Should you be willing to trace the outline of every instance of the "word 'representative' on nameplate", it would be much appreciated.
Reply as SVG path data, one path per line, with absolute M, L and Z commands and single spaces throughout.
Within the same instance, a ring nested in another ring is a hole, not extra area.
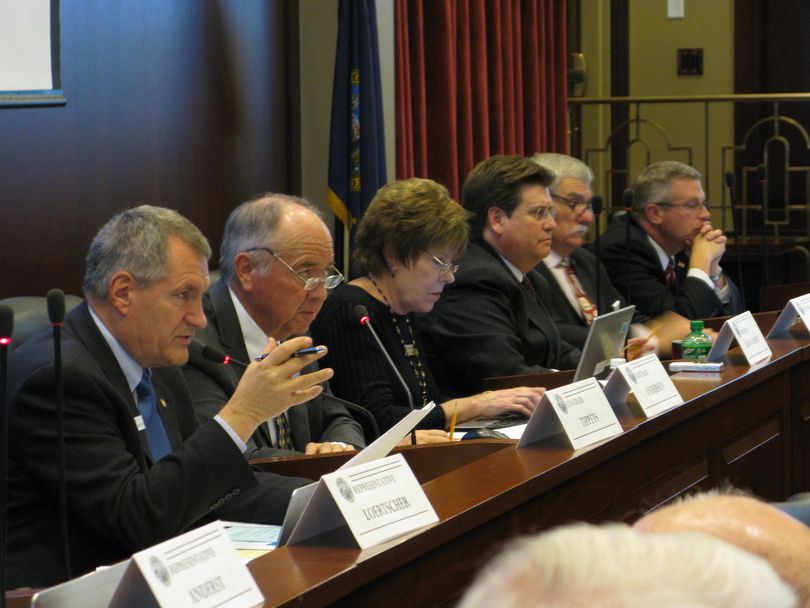
M 806 294 L 790 300 L 782 311 L 767 335 L 768 339 L 787 332 L 800 318 L 804 324 L 806 328 L 810 329 L 810 294 Z
M 611 375 L 604 390 L 605 395 L 611 405 L 615 407 L 626 400 L 627 396 L 631 392 L 635 395 L 642 416 L 648 418 L 656 415 L 664 411 L 683 404 L 682 398 L 663 365 L 655 354 L 650 354 L 638 359 L 623 364 Z
M 340 470 L 322 477 L 289 540 L 290 546 L 339 527 L 347 526 L 357 545 L 364 549 L 438 521 L 438 517 L 402 454 L 396 454 L 379 460 Z
M 134 554 L 110 603 L 110 608 L 138 608 L 158 606 L 164 608 L 250 608 L 261 605 L 264 599 L 249 571 L 242 562 L 221 521 L 216 521 Z
M 732 342 L 736 338 L 749 366 L 760 362 L 770 357 L 772 353 L 766 340 L 749 310 L 725 321 L 707 357 L 707 361 L 714 362 L 719 361 L 727 352 Z
M 521 448 L 558 434 L 562 433 L 573 449 L 579 449 L 622 433 L 622 428 L 596 378 L 589 378 L 545 393 L 540 403 L 533 413 L 517 446 Z

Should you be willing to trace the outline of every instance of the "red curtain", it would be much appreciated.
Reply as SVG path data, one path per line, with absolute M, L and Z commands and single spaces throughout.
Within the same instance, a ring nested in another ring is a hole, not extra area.
M 478 162 L 497 153 L 530 155 L 538 151 L 567 152 L 566 0 L 396 0 L 396 173 L 398 178 L 428 177 L 445 184 L 456 198 L 466 173 Z

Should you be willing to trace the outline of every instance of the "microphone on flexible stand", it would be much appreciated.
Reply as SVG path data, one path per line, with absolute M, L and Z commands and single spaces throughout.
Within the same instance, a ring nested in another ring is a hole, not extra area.
M 205 359 L 212 362 L 226 365 L 233 364 L 243 368 L 248 367 L 248 363 L 235 359 L 223 351 L 215 347 L 208 345 L 204 345 L 196 339 L 192 340 L 202 345 L 201 354 Z M 338 402 L 348 410 L 357 413 L 367 421 L 374 435 L 373 440 L 379 437 L 379 428 L 375 417 L 366 408 L 345 400 L 339 398 L 331 394 L 325 394 L 324 397 Z
M 601 196 L 597 195 L 592 197 L 591 201 L 592 211 L 594 215 L 595 233 L 594 252 L 596 259 L 596 298 L 597 314 L 599 313 L 601 305 L 600 276 L 600 246 L 599 242 L 600 230 L 600 221 L 603 205 L 603 201 Z
M 353 312 L 358 322 L 363 326 L 367 327 L 396 377 L 404 389 L 408 400 L 409 406 L 412 411 L 415 409 L 413 399 L 411 392 L 400 373 L 387 352 L 372 325 L 367 308 L 360 304 L 354 306 Z M 416 445 L 416 437 L 415 430 L 411 430 L 411 439 L 412 445 Z
M 632 211 L 635 200 L 635 194 L 633 188 L 628 188 L 624 190 L 622 198 L 627 220 L 625 239 L 625 286 L 626 284 L 625 296 L 627 305 L 632 304 L 631 296 L 630 281 L 630 234 Z
M 64 422 L 64 384 L 62 374 L 61 339 L 61 331 L 65 314 L 65 296 L 63 291 L 59 289 L 51 289 L 46 296 L 48 316 L 53 329 L 54 343 L 54 372 L 56 395 L 57 456 L 59 514 L 65 567 L 68 579 L 72 578 L 69 548 L 69 542 L 67 518 L 67 492 L 65 476 L 66 464 Z
M 734 228 L 734 234 L 736 246 L 736 262 L 738 282 L 742 300 L 742 307 L 745 311 L 745 294 L 743 277 L 741 259 L 741 247 L 740 234 L 738 227 L 736 209 L 735 175 L 732 171 L 725 172 L 725 182 L 729 192 L 732 217 Z
M 769 282 L 768 255 L 767 232 L 767 222 L 769 209 L 769 205 L 767 187 L 767 168 L 765 164 L 759 164 L 757 167 L 757 178 L 761 185 L 762 203 L 762 244 L 761 249 L 762 263 L 762 288 L 767 297 Z
M 7 553 L 7 538 L 8 472 L 8 367 L 7 360 L 13 332 L 14 314 L 12 308 L 6 305 L 0 305 L 0 406 L 2 410 L 2 417 L 0 431 L 0 607 L 5 608 L 6 604 Z

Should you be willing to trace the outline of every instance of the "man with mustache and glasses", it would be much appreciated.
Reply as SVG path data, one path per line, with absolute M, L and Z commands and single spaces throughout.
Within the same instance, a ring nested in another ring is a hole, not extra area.
M 583 248 L 585 236 L 594 220 L 591 204 L 593 175 L 589 167 L 578 159 L 563 154 L 551 153 L 537 153 L 532 158 L 536 163 L 554 172 L 555 176 L 550 188 L 551 197 L 556 210 L 556 226 L 552 232 L 551 251 L 536 268 L 547 280 L 551 287 L 548 293 L 549 309 L 563 339 L 579 348 L 583 348 L 591 324 L 596 316 L 626 305 L 624 300 L 613 286 L 604 267 L 598 263 L 594 255 Z M 646 337 L 650 331 L 640 325 L 650 321 L 649 317 L 637 311 L 634 317 L 633 336 Z M 676 338 L 688 332 L 689 328 L 685 319 L 678 317 Z M 599 303 L 596 294 L 597 272 L 599 273 Z M 641 351 L 652 349 L 652 344 Z

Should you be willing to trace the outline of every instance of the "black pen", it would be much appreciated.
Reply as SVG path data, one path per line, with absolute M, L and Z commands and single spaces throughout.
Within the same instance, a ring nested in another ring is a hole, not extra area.
M 320 354 L 326 351 L 326 348 L 323 346 L 315 346 L 298 350 L 293 353 L 291 357 L 299 357 L 308 355 L 313 354 Z M 255 358 L 254 361 L 261 361 L 271 353 L 263 353 L 263 354 Z

